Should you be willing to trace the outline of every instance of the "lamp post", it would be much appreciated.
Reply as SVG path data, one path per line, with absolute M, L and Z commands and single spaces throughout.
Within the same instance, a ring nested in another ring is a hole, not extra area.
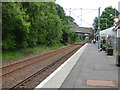
M 116 41 L 117 36 L 117 32 L 115 32 L 115 36 L 114 45 L 114 50 L 116 53 L 116 47 L 117 43 L 116 45 L 117 39 Z M 116 8 L 115 10 L 115 19 L 114 17 L 116 23 Z
M 95 22 L 93 23 L 94 35 L 94 40 L 95 38 Z
M 100 8 L 99 6 L 98 11 L 98 50 L 100 45 L 99 44 L 100 44 L 99 39 L 100 41 Z

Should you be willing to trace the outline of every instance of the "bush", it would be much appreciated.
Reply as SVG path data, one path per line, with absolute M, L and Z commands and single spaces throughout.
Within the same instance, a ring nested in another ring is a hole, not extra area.
M 112 45 L 110 45 L 105 49 L 114 49 Z
M 120 56 L 120 53 L 117 53 L 118 56 Z

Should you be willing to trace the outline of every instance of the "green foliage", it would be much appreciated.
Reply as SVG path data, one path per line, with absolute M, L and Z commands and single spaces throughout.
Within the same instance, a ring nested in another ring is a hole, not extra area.
M 44 51 L 51 50 L 51 47 L 50 46 L 42 45 L 38 45 L 38 46 L 31 48 L 27 48 L 19 50 L 14 50 L 10 51 L 8 50 L 4 50 L 2 54 L 2 60 L 16 59 L 17 60 L 22 57 L 25 56 L 31 56 L 33 54 L 39 53 Z M 63 46 L 62 44 L 57 44 L 57 45 L 53 47 L 53 50 L 57 49 Z
M 78 40 L 78 36 L 74 31 L 73 33 L 70 29 L 70 26 L 68 25 L 77 25 L 74 21 L 74 19 L 72 17 L 66 16 L 65 15 L 63 8 L 59 5 L 58 4 L 56 5 L 57 7 L 56 6 L 57 12 L 62 22 L 61 23 L 63 24 L 62 33 L 63 31 L 61 42 L 62 43 L 66 45 L 69 43 L 73 43 L 77 41 L 75 40 Z
M 113 47 L 114 46 L 110 45 L 105 49 L 113 49 Z
M 26 37 L 27 37 L 27 33 L 29 33 L 29 31 L 30 23 L 27 21 L 29 18 L 28 14 L 27 16 L 24 9 L 22 8 L 21 3 L 18 3 L 10 2 L 8 3 L 3 3 L 2 6 L 3 11 L 2 16 L 2 26 L 3 24 L 2 28 L 3 32 L 2 30 L 3 41 L 2 46 L 3 44 L 3 49 L 9 49 L 20 48 L 25 47 L 27 46 L 27 42 Z
M 104 45 L 103 44 L 105 43 L 100 42 L 100 44 Z
M 2 52 L 2 60 L 14 59 L 18 59 L 19 57 L 24 56 L 24 53 L 19 50 L 11 51 L 6 51 L 6 50 Z
M 84 39 L 87 41 L 90 39 L 88 37 Z
M 22 2 L 17 3 L 13 2 L 6 2 L 8 3 L 3 3 L 2 7 L 3 9 L 3 29 L 3 49 L 14 49 L 19 48 L 32 47 L 37 45 L 40 44 L 52 45 L 57 43 L 60 42 L 60 41 L 62 37 L 62 23 L 60 18 L 57 14 L 56 6 L 55 3 L 52 2 L 48 3 L 44 3 L 38 2 L 40 3 L 32 2 Z
M 120 56 L 120 53 L 117 53 L 118 56 Z
M 110 6 L 106 8 L 105 8 L 100 17 L 100 29 L 102 30 L 106 29 L 106 19 L 107 21 L 107 28 L 111 27 L 111 25 L 112 27 L 114 22 L 115 8 L 113 8 Z M 95 33 L 98 29 L 98 19 L 99 18 L 95 17 L 94 21 L 94 25 L 93 23 L 95 29 Z M 116 15 L 118 15 L 118 11 L 116 9 Z M 112 15 L 112 16 L 111 17 L 111 15 Z
M 63 8 L 58 4 L 56 4 L 56 9 L 59 16 L 62 20 L 63 22 L 64 20 L 67 21 L 65 20 L 66 18 Z
M 22 55 L 21 52 L 24 54 L 29 53 L 31 53 L 30 54 L 34 52 L 32 49 L 24 50 L 26 48 L 32 48 L 41 45 L 45 45 L 51 47 L 56 47 L 62 44 L 67 44 L 76 42 L 78 39 L 79 38 L 77 34 L 71 31 L 69 25 L 78 25 L 73 21 L 75 20 L 71 17 L 66 16 L 63 9 L 60 5 L 56 4 L 53 2 L 3 2 L 2 7 L 2 31 L 2 45 L 3 51 L 7 51 L 11 50 L 13 51 L 17 49 L 21 50 L 22 49 L 24 51 L 19 52 L 20 56 Z M 14 57 L 18 57 L 11 54 L 12 52 L 8 53 L 6 53 L 11 55 Z
M 103 44 L 103 46 L 107 46 L 107 44 Z
M 82 42 L 83 40 L 83 34 L 78 34 L 79 37 Z
M 62 33 L 63 40 L 62 38 L 61 43 L 65 44 L 66 46 L 68 43 L 72 43 L 71 44 L 75 42 L 77 40 L 78 36 L 75 32 L 72 32 L 72 30 L 70 30 L 68 26 L 65 26 L 63 29 L 63 35 Z
M 105 39 L 105 36 L 102 36 L 102 39 Z
M 65 45 L 61 44 L 56 44 L 53 48 L 53 50 L 57 49 Z

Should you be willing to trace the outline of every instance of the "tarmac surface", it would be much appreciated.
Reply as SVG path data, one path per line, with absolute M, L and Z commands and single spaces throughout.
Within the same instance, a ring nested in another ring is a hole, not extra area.
M 68 76 L 64 81 L 61 87 L 62 88 L 99 88 L 97 87 L 105 88 L 105 86 L 98 85 L 94 85 L 87 84 L 86 80 L 97 80 L 102 81 L 100 80 L 105 81 L 112 81 L 117 84 L 118 80 L 118 68 L 115 64 L 115 57 L 113 56 L 109 56 L 104 52 L 106 51 L 101 51 L 101 52 L 97 49 L 97 45 L 89 44 L 86 48 L 82 55 L 79 59 L 78 61 L 71 71 Z M 109 85 L 107 86 L 106 84 L 106 87 L 111 87 L 113 88 L 111 84 L 111 86 Z M 117 86 L 118 85 L 114 86 L 117 87 Z M 90 83 L 92 84 L 92 82 Z
M 118 68 L 115 64 L 115 57 L 113 56 L 108 56 L 106 52 L 105 54 L 105 51 L 101 51 L 101 53 L 98 48 L 97 50 L 97 45 L 91 44 L 86 44 L 72 56 L 62 65 L 39 85 L 35 88 L 118 88 Z

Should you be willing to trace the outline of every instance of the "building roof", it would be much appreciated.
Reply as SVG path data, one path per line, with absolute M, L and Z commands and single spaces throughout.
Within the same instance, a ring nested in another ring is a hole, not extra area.
M 106 37 L 111 36 L 115 36 L 115 31 L 113 31 L 113 28 L 116 28 L 114 27 L 115 26 L 111 27 L 102 31 L 100 31 L 100 36 L 108 36 Z

